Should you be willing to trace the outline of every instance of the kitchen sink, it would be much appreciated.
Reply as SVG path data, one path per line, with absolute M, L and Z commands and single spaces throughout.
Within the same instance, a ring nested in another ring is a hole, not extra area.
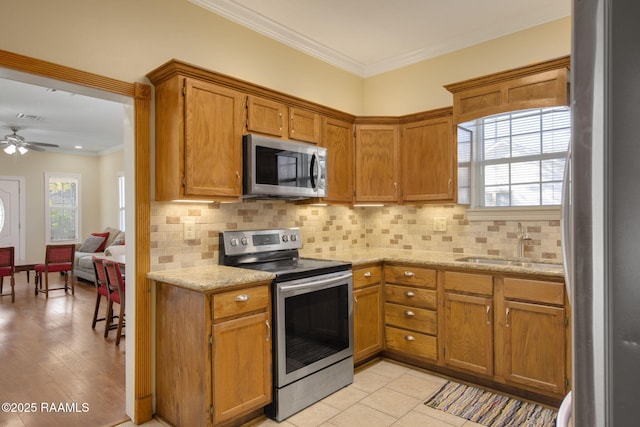
M 544 269 L 562 269 L 562 264 L 549 263 L 533 261 L 520 260 L 506 259 L 499 259 L 479 257 L 463 257 L 456 260 L 470 263 L 499 265 L 514 266 L 527 268 Z

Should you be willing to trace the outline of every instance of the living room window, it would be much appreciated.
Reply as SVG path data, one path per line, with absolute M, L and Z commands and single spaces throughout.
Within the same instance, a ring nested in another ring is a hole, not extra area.
M 77 242 L 80 238 L 80 175 L 74 174 L 62 174 L 45 172 L 45 182 L 47 186 L 45 206 L 45 210 L 47 241 L 48 244 L 52 244 L 70 242 Z
M 484 209 L 507 209 L 518 208 L 532 210 L 559 206 L 561 202 L 562 184 L 565 161 L 570 139 L 570 129 L 571 115 L 568 106 L 517 111 L 487 117 L 458 125 L 458 138 L 459 176 L 459 204 L 471 204 L 471 208 Z

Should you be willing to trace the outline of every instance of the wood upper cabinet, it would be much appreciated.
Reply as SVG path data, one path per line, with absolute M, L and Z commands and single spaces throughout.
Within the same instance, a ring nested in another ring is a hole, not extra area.
M 426 120 L 408 124 L 402 125 L 400 148 L 401 153 L 402 193 L 402 200 L 408 202 L 421 202 L 426 201 L 449 202 L 454 201 L 456 175 L 456 153 L 451 115 L 445 117 Z
M 288 132 L 287 108 L 284 104 L 264 98 L 251 95 L 247 97 L 247 130 L 250 132 L 255 132 L 282 138 L 286 138 Z
M 508 278 L 504 278 L 504 301 L 502 327 L 504 343 L 503 353 L 504 377 L 507 382 L 543 390 L 564 396 L 566 379 L 565 353 L 566 327 L 566 311 L 564 307 L 564 283 Z
M 224 201 L 235 201 L 240 199 L 242 195 L 241 173 L 242 169 L 242 138 L 244 97 L 240 92 L 210 83 L 187 77 L 176 75 L 156 85 L 156 200 L 163 201 L 186 199 L 210 199 Z
M 492 277 L 484 275 L 452 272 L 446 271 L 444 275 L 443 325 L 444 343 L 444 361 L 447 366 L 460 369 L 487 376 L 493 375 L 494 369 L 494 345 L 493 298 Z M 478 292 L 478 294 L 468 294 L 472 292 Z
M 354 194 L 354 147 L 353 126 L 351 123 L 331 118 L 323 118 L 322 135 L 322 139 L 320 145 L 327 148 L 327 194 L 324 200 L 328 202 L 349 204 L 353 202 Z
M 570 62 L 570 58 L 567 56 L 557 59 L 480 77 L 461 82 L 450 84 L 444 87 L 454 95 L 454 123 L 461 123 L 479 118 L 506 112 L 534 108 L 541 108 L 565 105 L 569 104 L 568 78 Z
M 383 202 L 397 202 L 399 198 L 399 130 L 398 125 L 357 124 L 356 129 L 355 155 L 356 195 L 355 199 L 356 203 Z
M 289 107 L 289 128 L 288 132 L 290 140 L 291 139 L 308 142 L 316 144 L 320 142 L 321 134 L 320 130 L 321 126 L 320 115 L 311 111 L 299 108 Z

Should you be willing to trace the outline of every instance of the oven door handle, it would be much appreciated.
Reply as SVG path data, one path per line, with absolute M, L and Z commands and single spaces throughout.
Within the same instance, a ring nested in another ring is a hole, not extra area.
M 300 282 L 287 285 L 283 283 L 278 284 L 278 289 L 282 292 L 288 292 L 303 289 L 313 289 L 325 287 L 326 285 L 346 280 L 352 277 L 352 273 L 348 271 L 348 273 L 324 279 L 309 281 Z

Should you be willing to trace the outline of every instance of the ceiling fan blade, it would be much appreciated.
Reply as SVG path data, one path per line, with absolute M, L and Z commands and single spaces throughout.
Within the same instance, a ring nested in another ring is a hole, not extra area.
M 22 143 L 21 146 L 30 150 L 37 151 L 45 151 L 45 149 L 37 145 L 33 145 L 35 144 L 24 142 L 26 143 Z
M 48 143 L 44 143 L 38 142 L 29 141 L 24 143 L 27 143 L 25 144 L 36 145 L 42 147 L 48 147 L 59 148 L 59 145 L 55 144 Z

